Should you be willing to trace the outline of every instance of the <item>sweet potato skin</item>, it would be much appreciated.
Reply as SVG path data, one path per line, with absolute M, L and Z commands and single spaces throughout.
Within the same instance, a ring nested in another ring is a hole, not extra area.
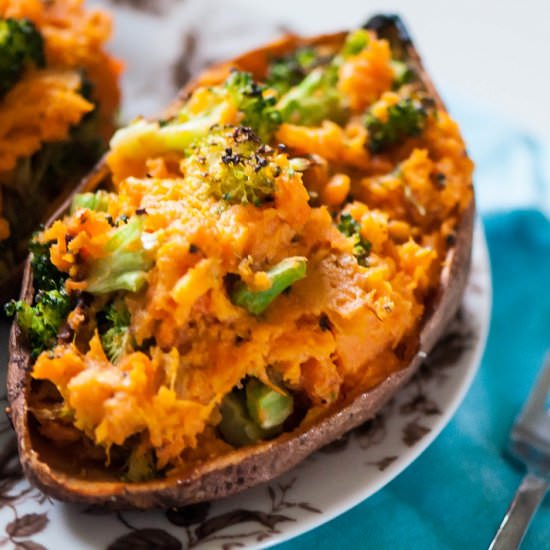
M 19 453 L 24 473 L 32 483 L 51 496 L 65 501 L 105 505 L 113 509 L 166 507 L 179 506 L 224 497 L 269 480 L 292 468 L 307 456 L 351 429 L 372 418 L 414 373 L 440 337 L 460 304 L 469 272 L 475 210 L 474 199 L 463 214 L 457 231 L 455 245 L 449 249 L 440 282 L 440 286 L 423 320 L 418 351 L 406 368 L 394 373 L 377 386 L 359 395 L 305 427 L 301 427 L 274 440 L 237 450 L 203 464 L 180 476 L 129 484 L 114 479 L 98 481 L 80 478 L 53 466 L 42 458 L 33 446 L 26 402 L 28 373 L 32 365 L 31 357 L 24 346 L 23 335 L 17 324 L 13 324 L 10 339 L 10 358 L 8 376 L 8 388 L 9 412 L 18 437 Z M 342 34 L 317 37 L 307 41 L 291 36 L 213 68 L 183 89 L 177 101 L 168 109 L 168 113 L 174 110 L 196 85 L 217 80 L 233 64 L 251 71 L 262 64 L 269 54 L 276 54 L 305 43 L 324 43 L 341 40 Z M 436 100 L 440 108 L 444 106 L 423 68 L 419 58 L 400 21 L 393 16 L 376 16 L 366 25 L 380 32 L 387 32 L 390 39 L 398 39 L 408 58 L 414 65 L 428 91 Z M 81 184 L 76 192 L 93 189 L 110 175 L 103 160 Z M 33 294 L 31 266 L 27 260 L 24 274 L 21 299 L 31 300 Z M 68 200 L 52 219 L 56 218 L 68 207 Z

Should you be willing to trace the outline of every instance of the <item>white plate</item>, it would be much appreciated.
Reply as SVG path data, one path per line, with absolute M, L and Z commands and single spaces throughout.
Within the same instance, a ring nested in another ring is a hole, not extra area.
M 159 548 L 174 550 L 186 548 L 217 548 L 225 550 L 233 547 L 262 548 L 285 541 L 324 523 L 354 506 L 379 490 L 415 460 L 435 438 L 449 421 L 468 389 L 479 364 L 488 329 L 491 295 L 488 256 L 482 230 L 478 225 L 473 250 L 473 267 L 460 316 L 414 380 L 400 392 L 376 419 L 306 460 L 294 470 L 274 481 L 212 505 L 161 512 L 111 514 L 50 501 L 20 478 L 13 448 L 6 443 L 10 436 L 8 424 L 0 425 L 0 544 L 30 550 L 66 548 L 112 549 Z M 109 0 L 94 0 L 90 4 L 109 4 L 115 11 L 118 29 L 114 43 L 115 53 L 125 60 L 128 69 L 123 84 L 126 99 L 122 118 L 127 120 L 141 112 L 151 114 L 159 111 L 175 93 L 185 76 L 200 69 L 204 63 L 233 55 L 279 34 L 282 26 L 266 20 L 260 15 L 230 9 L 225 3 L 223 12 L 210 0 Z M 1 352 L 7 349 L 7 326 L 0 326 Z M 142 10 L 128 8 L 132 2 Z
M 163 548 L 170 550 L 193 548 L 226 550 L 233 547 L 262 548 L 285 541 L 320 525 L 343 513 L 382 488 L 415 460 L 435 438 L 450 420 L 468 389 L 479 365 L 489 325 L 491 294 L 488 255 L 482 230 L 479 224 L 475 236 L 472 270 L 460 313 L 444 337 L 415 377 L 375 419 L 309 458 L 296 468 L 267 485 L 263 485 L 217 503 L 164 512 L 127 512 L 117 515 L 51 501 L 27 484 L 18 474 L 8 475 L 14 460 L 0 471 L 0 542 L 27 543 L 17 548 L 32 550 L 61 548 L 80 548 L 121 550 L 139 548 Z M 4 344 L 6 340 L 6 327 L 2 327 Z M 0 440 L 0 450 L 6 444 Z

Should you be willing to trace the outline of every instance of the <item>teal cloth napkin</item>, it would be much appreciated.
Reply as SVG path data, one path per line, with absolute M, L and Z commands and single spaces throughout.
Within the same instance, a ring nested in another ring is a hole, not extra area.
M 438 438 L 418 460 L 382 490 L 350 511 L 319 528 L 280 546 L 281 550 L 353 548 L 406 548 L 439 549 L 487 548 L 520 482 L 523 472 L 508 461 L 504 453 L 509 429 L 529 392 L 545 353 L 550 347 L 550 223 L 543 213 L 550 195 L 550 174 L 543 144 L 485 109 L 472 107 L 470 103 L 457 99 L 451 101 L 452 111 L 461 124 L 477 167 L 476 180 L 477 192 L 491 257 L 494 296 L 490 334 L 481 367 L 472 387 L 454 418 Z M 550 548 L 550 497 L 539 510 L 526 536 L 522 550 Z M 522 206 L 511 211 L 510 206 Z

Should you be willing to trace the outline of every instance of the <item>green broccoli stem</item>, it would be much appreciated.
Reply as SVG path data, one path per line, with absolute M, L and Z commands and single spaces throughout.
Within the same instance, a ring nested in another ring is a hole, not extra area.
M 251 378 L 246 381 L 245 389 L 235 389 L 225 396 L 220 406 L 220 411 L 222 418 L 218 428 L 224 440 L 235 447 L 240 447 L 253 444 L 261 440 L 273 437 L 281 433 L 284 421 L 293 413 L 293 398 L 287 393 L 276 391 L 255 378 Z
M 296 86 L 290 89 L 280 100 L 277 105 L 284 121 L 296 124 L 315 125 L 327 119 L 338 121 L 342 118 L 343 114 L 342 100 L 336 86 L 338 75 L 338 68 L 334 63 L 326 67 L 320 67 L 313 70 Z
M 105 191 L 100 190 L 93 193 L 89 192 L 80 194 L 75 194 L 72 201 L 70 212 L 72 214 L 80 208 L 84 208 L 89 210 L 101 212 L 107 212 L 109 203 L 108 200 L 110 195 Z
M 270 429 L 281 425 L 293 413 L 293 397 L 282 391 L 277 391 L 268 386 L 257 379 L 253 378 L 248 381 L 246 388 L 246 399 L 248 412 L 253 420 L 263 429 Z
M 281 95 L 287 92 L 293 86 L 299 84 L 312 68 L 323 61 L 313 47 L 302 47 L 282 57 L 274 59 L 269 65 L 266 78 L 266 83 L 270 88 L 274 89 Z
M 347 35 L 345 42 L 340 53 L 342 57 L 346 58 L 357 55 L 365 48 L 368 46 L 370 38 L 367 29 L 357 29 Z
M 235 447 L 240 447 L 253 444 L 262 439 L 265 435 L 264 430 L 249 417 L 246 406 L 244 392 L 237 390 L 225 396 L 220 407 L 220 411 L 222 418 L 218 428 L 224 440 Z
M 268 289 L 260 291 L 252 291 L 244 282 L 240 281 L 230 293 L 231 299 L 234 304 L 244 308 L 254 315 L 258 315 L 264 312 L 267 308 L 275 299 L 278 296 L 295 282 L 305 277 L 307 269 L 307 259 L 304 257 L 290 257 L 285 259 L 266 272 L 271 284 Z
M 221 111 L 225 105 L 220 104 L 207 113 L 182 122 L 171 122 L 163 124 L 141 120 L 117 131 L 111 140 L 110 145 L 111 150 L 116 150 L 118 155 L 131 157 L 148 157 L 174 152 L 183 152 L 197 140 L 207 135 L 212 127 L 219 123 Z

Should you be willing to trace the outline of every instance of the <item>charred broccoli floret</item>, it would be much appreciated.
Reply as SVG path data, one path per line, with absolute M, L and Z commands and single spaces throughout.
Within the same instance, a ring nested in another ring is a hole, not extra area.
M 59 330 L 71 309 L 71 300 L 65 290 L 39 291 L 36 296 L 34 306 L 22 301 L 11 301 L 5 307 L 6 314 L 11 317 L 16 316 L 17 322 L 27 336 L 33 357 L 37 357 L 42 351 L 52 348 L 56 343 Z
M 275 108 L 276 100 L 275 96 L 266 95 L 266 87 L 258 84 L 254 81 L 250 73 L 238 71 L 233 71 L 227 79 L 225 83 L 225 87 L 231 96 L 237 107 L 244 115 L 242 122 L 244 126 L 252 128 L 261 141 L 268 144 L 282 121 L 281 113 Z
M 131 338 L 129 328 L 131 319 L 128 310 L 122 301 L 115 301 L 109 305 L 105 313 L 106 324 L 108 328 L 101 336 L 102 345 L 107 356 L 111 362 L 116 363 L 124 354 L 131 345 Z
M 136 216 L 122 226 L 117 229 L 106 244 L 105 256 L 90 262 L 86 290 L 93 294 L 104 294 L 121 290 L 137 292 L 143 288 L 147 281 L 147 272 L 153 264 L 149 252 L 145 248 L 142 241 L 143 229 L 143 221 L 141 216 Z
M 366 267 L 371 249 L 371 243 L 360 235 L 360 224 L 349 214 L 345 213 L 340 216 L 338 227 L 339 231 L 348 237 L 353 239 L 354 242 L 353 253 L 359 264 Z
M 273 200 L 277 178 L 281 175 L 283 168 L 276 162 L 277 154 L 275 150 L 262 142 L 250 127 L 239 126 L 213 129 L 208 137 L 195 144 L 188 159 L 187 175 L 195 173 L 197 178 L 206 185 L 209 195 L 231 204 L 249 204 L 260 206 Z M 288 163 L 288 171 L 304 169 L 296 158 Z
M 33 64 L 40 68 L 45 66 L 44 44 L 42 36 L 33 23 L 27 19 L 18 20 L 12 18 L 0 19 L 0 97 L 6 93 L 16 84 L 27 64 Z
M 387 147 L 395 144 L 408 137 L 419 135 L 424 129 L 428 114 L 426 107 L 420 100 L 408 97 L 401 100 L 397 103 L 389 107 L 387 111 L 387 119 L 383 121 L 378 118 L 370 111 L 365 115 L 365 124 L 369 133 L 369 148 L 373 153 L 377 153 L 383 150 Z

